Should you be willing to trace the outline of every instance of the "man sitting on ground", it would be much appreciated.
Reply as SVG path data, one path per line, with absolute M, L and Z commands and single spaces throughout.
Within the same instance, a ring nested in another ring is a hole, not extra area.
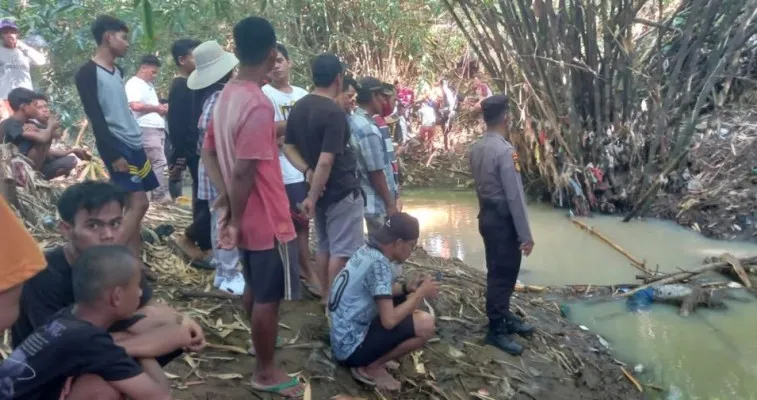
M 46 157 L 40 171 L 45 178 L 49 180 L 60 176 L 68 176 L 78 163 L 79 158 L 86 161 L 91 160 L 91 154 L 84 149 L 80 148 L 72 148 L 66 149 L 57 147 L 51 142 Z M 47 99 L 43 96 L 41 96 L 33 102 L 32 113 L 32 117 L 24 126 L 24 131 L 31 130 L 43 130 L 47 129 L 50 122 L 50 112 Z
M 393 378 L 386 368 L 386 364 L 422 347 L 435 333 L 435 325 L 433 316 L 417 309 L 424 298 L 435 297 L 439 289 L 439 283 L 427 278 L 417 279 L 409 284 L 395 283 L 395 271 L 392 264 L 404 262 L 411 255 L 419 236 L 419 221 L 406 213 L 399 213 L 389 217 L 383 227 L 372 235 L 368 244 L 362 247 L 348 262 L 346 266 L 333 282 L 328 305 L 332 321 L 330 336 L 335 358 L 352 369 L 352 374 L 357 380 L 383 389 L 395 391 L 400 389 L 400 382 Z
M 46 100 L 44 96 L 28 89 L 22 88 L 16 88 L 9 93 L 9 103 L 13 113 L 10 118 L 0 122 L 0 134 L 3 138 L 3 143 L 12 143 L 18 148 L 19 152 L 29 159 L 33 168 L 38 171 L 45 170 L 51 174 L 45 174 L 48 180 L 58 171 L 45 167 L 52 140 L 60 137 L 59 124 L 56 118 L 51 119 L 46 129 L 24 129 L 25 125 L 38 114 L 34 103 L 38 100 Z
M 85 251 L 91 247 L 100 245 L 125 244 L 126 240 L 122 225 L 126 196 L 119 188 L 109 183 L 94 181 L 88 181 L 68 187 L 62 194 L 57 205 L 61 220 L 60 227 L 66 241 L 63 246 L 56 247 L 46 252 L 47 268 L 25 283 L 22 292 L 20 303 L 20 315 L 11 332 L 13 346 L 18 346 L 37 328 L 47 322 L 56 312 L 73 304 L 75 300 L 71 278 L 74 270 L 72 266 Z M 188 319 L 184 319 L 168 306 L 157 304 L 152 300 L 152 290 L 143 276 L 141 284 L 142 294 L 138 312 L 130 319 L 111 327 L 112 331 L 120 332 L 115 342 L 124 347 L 130 356 L 140 359 L 156 358 L 161 365 L 165 365 L 178 355 L 184 347 L 197 352 L 206 346 L 202 330 L 196 323 Z M 179 319 L 192 332 L 193 342 L 188 347 L 176 337 L 162 334 L 156 327 L 162 324 L 174 324 Z
M 142 293 L 140 264 L 127 248 L 120 246 L 96 246 L 85 251 L 73 267 L 72 285 L 75 304 L 59 311 L 45 324 L 38 327 L 0 366 L 0 397 L 4 399 L 85 398 L 102 400 L 128 398 L 135 400 L 170 399 L 170 386 L 154 360 L 144 361 L 142 365 L 128 355 L 124 348 L 115 343 L 108 330 L 116 321 L 130 317 L 137 311 Z M 178 324 L 174 324 L 161 332 L 175 336 L 176 340 L 189 347 L 192 340 L 189 330 Z

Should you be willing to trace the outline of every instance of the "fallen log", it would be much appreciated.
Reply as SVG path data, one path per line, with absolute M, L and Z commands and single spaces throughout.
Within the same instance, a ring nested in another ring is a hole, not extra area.
M 632 265 L 647 275 L 651 275 L 651 272 L 647 270 L 645 266 L 645 262 L 632 255 L 615 243 L 601 232 L 581 221 L 571 218 L 572 222 L 584 230 L 595 236 L 609 245 L 619 252 L 632 261 Z
M 621 297 L 627 297 L 647 288 L 651 287 L 680 282 L 686 280 L 703 273 L 713 271 L 718 271 L 728 267 L 729 271 L 732 268 L 730 263 L 726 261 L 719 261 L 707 264 L 699 268 L 689 271 L 684 271 L 668 275 L 663 275 L 658 277 L 654 277 L 647 283 L 625 293 L 621 294 Z M 757 262 L 757 257 L 750 257 L 749 258 L 737 259 L 742 266 L 744 264 Z
M 750 279 L 740 261 L 735 257 L 728 253 L 726 253 L 721 256 L 721 259 L 729 264 L 733 269 L 738 277 L 746 288 L 752 288 L 752 284 Z

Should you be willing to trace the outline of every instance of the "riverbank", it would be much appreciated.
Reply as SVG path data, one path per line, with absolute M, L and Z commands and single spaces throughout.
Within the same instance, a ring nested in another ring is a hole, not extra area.
M 674 221 L 709 238 L 757 242 L 757 161 L 757 114 L 757 91 L 749 91 L 732 104 L 703 116 L 697 126 L 691 149 L 679 167 L 664 177 L 662 186 L 644 217 Z M 405 187 L 412 189 L 442 188 L 460 190 L 473 190 L 473 182 L 466 153 L 475 136 L 470 133 L 483 128 L 474 121 L 466 119 L 471 128 L 459 130 L 462 139 L 450 153 L 441 152 L 431 157 L 427 154 L 411 154 L 404 157 Z M 615 194 L 600 182 L 592 184 L 597 202 L 596 212 L 624 215 L 634 206 L 634 186 L 638 185 L 641 173 L 637 171 L 632 174 L 614 173 L 617 186 Z M 523 175 L 529 195 L 548 201 L 540 181 L 529 181 L 529 176 Z M 608 171 L 602 169 L 601 174 L 607 182 Z
M 518 293 L 513 300 L 514 308 L 538 330 L 531 340 L 520 339 L 528 348 L 522 357 L 512 357 L 482 343 L 485 332 L 484 298 L 485 278 L 482 273 L 459 261 L 433 257 L 418 249 L 404 267 L 405 274 L 443 272 L 442 295 L 421 307 L 437 316 L 438 337 L 423 350 L 402 360 L 398 376 L 404 381 L 401 394 L 377 393 L 357 384 L 345 369 L 336 365 L 330 354 L 326 320 L 319 302 L 312 298 L 283 305 L 280 335 L 285 343 L 277 357 L 289 372 L 298 372 L 310 385 L 313 399 L 326 399 L 340 394 L 354 398 L 389 399 L 462 398 L 615 399 L 640 399 L 638 391 L 624 375 L 620 363 L 613 358 L 595 334 L 583 330 L 563 318 L 557 302 L 531 293 Z M 242 316 L 239 301 L 209 289 L 213 275 L 187 266 L 164 246 L 149 246 L 148 261 L 160 277 L 156 283 L 158 296 L 174 306 L 190 314 L 204 325 L 212 347 L 200 355 L 186 356 L 183 362 L 173 363 L 168 369 L 174 376 L 178 399 L 235 398 L 251 394 L 247 384 L 255 359 L 245 354 L 249 338 L 248 324 Z M 171 207 L 169 212 L 151 212 L 148 225 L 173 224 L 179 231 L 188 221 L 187 211 Z
M 641 395 L 624 373 L 620 362 L 615 360 L 596 334 L 581 329 L 561 316 L 557 300 L 530 293 L 518 293 L 513 300 L 514 309 L 538 330 L 531 340 L 519 339 L 528 348 L 522 357 L 512 357 L 482 343 L 486 322 L 484 311 L 485 276 L 460 261 L 433 257 L 418 249 L 404 267 L 406 274 L 443 272 L 444 276 L 441 295 L 422 307 L 437 316 L 438 336 L 421 351 L 401 360 L 398 376 L 404 383 L 400 394 L 380 393 L 361 386 L 331 358 L 326 320 L 319 302 L 313 298 L 283 305 L 280 335 L 285 343 L 276 356 L 284 367 L 310 384 L 310 399 L 328 399 L 338 395 L 343 399 L 504 399 L 508 398 L 569 399 L 638 399 Z M 210 347 L 199 354 L 188 354 L 167 366 L 177 399 L 236 399 L 253 395 L 249 383 L 255 360 L 245 352 L 249 342 L 249 324 L 243 316 L 239 300 L 212 289 L 212 272 L 198 270 L 189 266 L 170 249 L 168 238 L 158 236 L 159 226 L 168 224 L 180 233 L 191 218 L 189 210 L 177 207 L 152 206 L 146 219 L 146 230 L 145 261 L 158 278 L 153 283 L 157 298 L 186 313 L 204 326 Z M 19 194 L 27 226 L 43 246 L 55 245 L 62 240 L 49 223 L 44 225 L 45 215 L 55 215 L 52 194 L 44 188 L 36 188 L 41 191 L 32 195 L 22 190 Z

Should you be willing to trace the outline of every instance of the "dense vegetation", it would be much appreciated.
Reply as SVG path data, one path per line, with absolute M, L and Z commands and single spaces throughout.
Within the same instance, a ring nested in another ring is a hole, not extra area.
M 348 3 L 335 0 L 117 0 L 4 0 L 27 35 L 38 35 L 46 41 L 52 64 L 37 71 L 40 85 L 50 96 L 69 127 L 81 121 L 81 112 L 72 82 L 76 69 L 93 51 L 88 25 L 97 14 L 110 13 L 130 23 L 133 48 L 123 66 L 132 73 L 135 59 L 147 52 L 159 55 L 166 65 L 158 86 L 164 89 L 172 76 L 173 65 L 169 52 L 171 41 L 183 37 L 214 39 L 230 47 L 230 27 L 244 15 L 262 15 L 272 21 L 295 62 L 294 82 L 307 86 L 307 61 L 315 54 L 326 50 L 338 53 L 356 75 L 370 74 L 386 80 L 432 80 L 444 75 L 453 79 L 466 75 L 467 66 L 474 64 L 514 100 L 517 145 L 529 179 L 558 203 L 595 208 L 596 166 L 608 179 L 607 198 L 623 209 L 653 195 L 662 180 L 653 178 L 683 167 L 702 111 L 721 107 L 755 81 L 757 66 L 757 0 L 510 0 L 371 0 Z M 467 64 L 472 55 L 478 62 Z
M 88 26 L 97 14 L 107 13 L 125 20 L 131 28 L 131 47 L 128 58 L 122 62 L 127 74 L 134 72 L 135 61 L 147 52 L 159 55 L 165 66 L 157 84 L 163 93 L 172 78 L 174 68 L 170 53 L 170 44 L 178 38 L 191 37 L 201 40 L 215 39 L 223 45 L 230 46 L 230 32 L 234 23 L 246 15 L 261 15 L 272 21 L 282 42 L 288 45 L 295 65 L 293 80 L 302 86 L 308 83 L 307 62 L 313 55 L 325 51 L 335 52 L 345 60 L 354 74 L 371 74 L 383 79 L 412 78 L 422 75 L 431 78 L 451 70 L 460 54 L 465 51 L 465 40 L 449 18 L 444 19 L 444 4 L 435 0 L 373 0 L 350 3 L 349 7 L 339 0 L 262 0 L 254 2 L 231 0 L 47 0 L 24 1 L 4 0 L 10 6 L 0 14 L 15 17 L 26 37 L 37 36 L 43 38 L 52 61 L 48 67 L 37 69 L 38 85 L 52 97 L 54 106 L 69 126 L 80 122 L 81 111 L 73 84 L 73 77 L 78 66 L 90 56 L 94 46 Z

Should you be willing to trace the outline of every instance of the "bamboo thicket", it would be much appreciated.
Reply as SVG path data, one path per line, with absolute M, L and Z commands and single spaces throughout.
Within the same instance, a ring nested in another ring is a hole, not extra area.
M 573 206 L 581 213 L 598 206 L 597 193 L 608 193 L 610 198 L 630 207 L 645 190 L 649 199 L 657 189 L 650 177 L 683 159 L 682 155 L 689 146 L 701 111 L 707 107 L 720 107 L 754 68 L 757 0 L 684 0 L 677 4 L 663 4 L 663 0 L 511 0 L 444 0 L 448 10 L 498 88 L 509 94 L 516 108 L 515 119 L 518 135 L 512 135 L 530 178 L 541 180 L 556 204 Z

